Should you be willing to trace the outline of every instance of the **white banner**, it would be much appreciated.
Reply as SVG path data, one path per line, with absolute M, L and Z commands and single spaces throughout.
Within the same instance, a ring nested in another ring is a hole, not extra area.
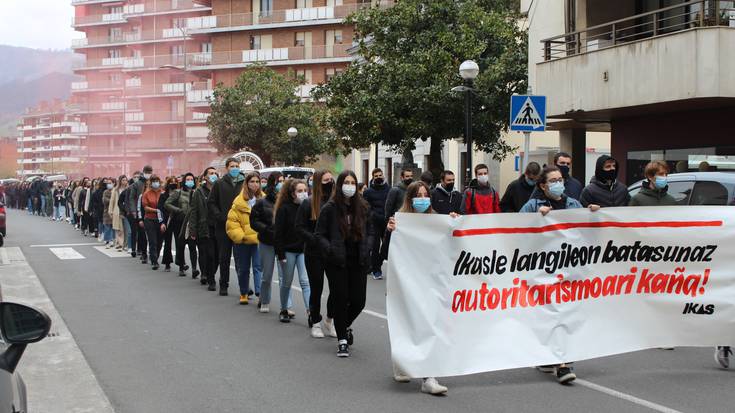
M 456 218 L 441 215 L 397 214 L 397 229 L 392 236 L 389 255 L 387 310 L 393 361 L 411 377 L 450 376 L 576 361 L 651 348 L 674 346 L 711 346 L 735 344 L 735 207 L 640 207 L 636 208 L 609 208 L 594 212 L 583 209 L 552 212 L 544 218 L 541 214 L 492 214 Z

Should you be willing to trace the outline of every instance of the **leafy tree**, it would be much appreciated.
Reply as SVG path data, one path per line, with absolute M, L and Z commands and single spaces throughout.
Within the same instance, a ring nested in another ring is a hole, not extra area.
M 211 102 L 211 114 L 207 122 L 210 129 L 209 140 L 221 152 L 233 152 L 245 149 L 252 151 L 260 156 L 266 164 L 280 162 L 298 165 L 314 161 L 317 155 L 324 152 L 328 135 L 319 128 L 320 114 L 323 110 L 320 105 L 309 102 L 303 102 L 294 94 L 300 82 L 290 73 L 285 76 L 263 66 L 257 66 L 242 72 L 233 87 L 226 87 L 220 84 L 215 88 Z M 289 127 L 297 127 L 298 136 L 292 140 L 286 133 Z
M 415 140 L 431 138 L 431 169 L 436 177 L 443 168 L 441 153 L 444 141 L 464 136 L 464 98 L 462 94 L 451 92 L 452 87 L 463 84 L 457 70 L 462 61 L 473 58 L 480 67 L 480 74 L 474 83 L 473 110 L 473 138 L 478 149 L 492 153 L 496 159 L 502 159 L 512 148 L 501 139 L 501 134 L 508 126 L 508 106 L 512 93 L 526 91 L 527 56 L 526 35 L 518 22 L 519 7 L 516 0 L 402 0 L 389 9 L 372 8 L 358 11 L 347 20 L 355 26 L 358 51 L 361 59 L 331 81 L 316 90 L 313 96 L 326 100 L 328 111 L 324 119 L 337 136 L 350 137 L 340 142 L 347 148 L 363 148 L 372 143 L 381 143 L 404 153 L 415 148 Z

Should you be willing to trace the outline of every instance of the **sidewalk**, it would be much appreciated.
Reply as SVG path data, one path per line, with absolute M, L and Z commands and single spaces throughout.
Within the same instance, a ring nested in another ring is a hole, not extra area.
M 19 371 L 27 386 L 29 411 L 36 413 L 76 412 L 81 413 L 110 413 L 114 411 L 77 344 L 35 273 L 28 263 L 19 247 L 0 248 L 0 283 L 4 301 L 30 305 L 40 309 L 47 313 L 52 320 L 52 324 L 49 336 L 40 342 L 28 346 L 19 366 Z

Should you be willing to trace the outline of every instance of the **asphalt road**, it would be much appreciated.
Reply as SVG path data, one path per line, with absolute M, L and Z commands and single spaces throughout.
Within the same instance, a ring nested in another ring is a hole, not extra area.
M 393 383 L 385 311 L 385 282 L 369 280 L 367 310 L 355 324 L 355 342 L 350 359 L 337 359 L 335 339 L 312 339 L 309 335 L 300 293 L 294 290 L 295 323 L 279 324 L 276 312 L 258 314 L 255 305 L 238 306 L 236 275 L 232 271 L 229 297 L 221 297 L 199 285 L 198 280 L 178 277 L 176 272 L 155 271 L 130 257 L 111 258 L 89 245 L 70 245 L 94 242 L 67 225 L 11 210 L 8 215 L 8 246 L 19 246 L 71 331 L 108 398 L 117 412 L 442 412 L 735 412 L 735 371 L 722 370 L 715 364 L 711 348 L 678 348 L 674 351 L 651 350 L 575 363 L 575 370 L 580 380 L 569 386 L 558 385 L 553 377 L 528 368 L 439 380 L 450 388 L 447 397 L 434 397 L 419 393 L 420 381 L 405 384 Z M 85 258 L 63 260 L 50 251 L 51 245 L 72 249 Z M 275 295 L 271 307 L 277 307 L 278 299 Z M 63 383 L 59 383 L 58 392 L 65 391 Z

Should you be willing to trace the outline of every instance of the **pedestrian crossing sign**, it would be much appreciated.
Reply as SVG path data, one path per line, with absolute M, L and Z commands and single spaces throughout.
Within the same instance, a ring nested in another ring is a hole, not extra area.
M 544 131 L 546 127 L 546 96 L 524 95 L 511 95 L 510 126 L 510 131 L 522 131 L 526 132 L 539 131 Z

